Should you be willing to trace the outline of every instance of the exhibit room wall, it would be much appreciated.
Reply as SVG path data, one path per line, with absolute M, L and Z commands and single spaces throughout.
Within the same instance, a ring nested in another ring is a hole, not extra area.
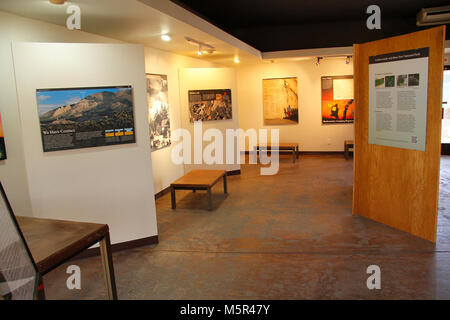
M 0 68 L 1 72 L 0 83 L 0 109 L 3 125 L 7 155 L 7 159 L 0 161 L 0 178 L 14 211 L 18 215 L 31 216 L 32 212 L 25 167 L 20 118 L 18 108 L 11 47 L 11 41 L 57 42 L 119 42 L 119 41 L 79 31 L 71 31 L 63 27 L 26 18 L 0 11 Z
M 52 218 L 79 221 L 105 223 L 109 225 L 113 244 L 157 235 L 156 212 L 154 198 L 148 128 L 144 49 L 142 45 L 118 44 L 69 44 L 47 43 L 13 43 L 13 54 L 26 169 L 32 208 L 34 217 Z M 136 143 L 49 152 L 43 152 L 36 95 L 36 88 L 57 88 L 115 86 L 131 85 L 133 90 Z
M 252 128 L 259 129 L 264 128 L 268 129 L 275 128 L 280 129 L 280 142 L 299 142 L 301 151 L 344 151 L 344 140 L 354 139 L 353 124 L 332 124 L 322 125 L 321 112 L 321 76 L 353 75 L 353 58 L 348 65 L 343 58 L 326 58 L 321 60 L 320 65 L 316 65 L 314 60 L 310 59 L 301 61 L 266 63 L 261 63 L 256 65 L 240 66 L 237 69 L 238 95 L 239 109 L 239 126 L 245 130 Z M 268 78 L 279 78 L 282 77 L 298 77 L 299 113 L 299 123 L 294 125 L 264 126 L 263 119 L 263 101 L 262 80 Z M 248 141 L 241 145 L 241 150 L 248 150 Z
M 232 119 L 224 120 L 202 121 L 203 132 L 208 129 L 213 128 L 218 129 L 222 132 L 223 138 L 223 154 L 225 163 L 226 148 L 225 137 L 226 129 L 239 129 L 238 112 L 238 93 L 236 79 L 236 70 L 233 68 L 186 68 L 180 70 L 179 74 L 180 84 L 181 118 L 182 128 L 188 129 L 194 142 L 194 125 L 190 121 L 188 97 L 188 90 L 195 90 L 222 89 L 231 89 L 232 107 Z M 240 166 L 236 160 L 235 164 L 215 164 L 209 165 L 204 163 L 200 164 L 191 164 L 185 165 L 186 172 L 195 169 L 217 169 L 231 171 L 240 170 Z M 194 154 L 193 150 L 194 144 L 192 141 L 192 163 L 194 160 Z M 207 146 L 211 142 L 203 142 L 203 148 Z
M 178 76 L 178 70 L 182 68 L 203 68 L 216 67 L 217 65 L 200 59 L 196 59 L 175 54 L 152 48 L 145 47 L 145 57 L 146 73 L 159 74 L 167 75 L 168 82 L 169 110 L 171 127 L 171 131 L 181 127 L 181 115 L 180 96 Z M 151 152 L 155 194 L 168 187 L 170 183 L 184 175 L 184 164 L 176 165 L 171 160 L 171 153 L 174 143 L 172 142 L 171 146 Z

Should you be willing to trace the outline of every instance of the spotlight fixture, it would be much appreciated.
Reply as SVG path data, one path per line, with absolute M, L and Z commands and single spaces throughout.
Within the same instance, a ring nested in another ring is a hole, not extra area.
M 185 37 L 185 39 L 189 44 L 193 45 L 198 46 L 198 49 L 197 54 L 200 55 L 207 54 L 211 54 L 215 52 L 215 48 L 212 46 L 206 43 L 193 39 L 189 37 Z
M 167 42 L 171 40 L 171 39 L 170 35 L 166 34 L 162 34 L 161 37 L 162 40 Z
M 63 5 L 66 1 L 67 0 L 50 0 L 48 1 L 52 4 L 59 5 Z
M 347 56 L 345 62 L 347 65 L 351 62 L 350 61 L 351 56 Z
M 239 57 L 235 57 L 234 59 L 234 63 L 240 63 Z
M 316 64 L 316 66 L 319 66 L 320 64 L 320 60 L 324 58 L 322 57 L 317 57 Z

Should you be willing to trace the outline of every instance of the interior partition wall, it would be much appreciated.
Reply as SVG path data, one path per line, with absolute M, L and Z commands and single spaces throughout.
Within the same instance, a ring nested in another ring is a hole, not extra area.
M 445 25 L 436 28 L 362 44 L 354 45 L 355 104 L 357 108 L 355 115 L 355 140 L 353 214 L 360 215 L 404 231 L 433 242 L 436 241 L 437 218 L 438 208 L 441 137 L 442 91 L 445 34 Z M 406 149 L 369 143 L 369 57 L 378 55 L 422 48 L 429 48 L 426 130 L 426 142 L 424 151 Z

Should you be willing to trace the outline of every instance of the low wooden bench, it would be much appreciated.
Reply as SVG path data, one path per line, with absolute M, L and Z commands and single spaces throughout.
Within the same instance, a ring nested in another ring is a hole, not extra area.
M 344 155 L 346 159 L 349 159 L 349 154 L 351 148 L 351 151 L 353 151 L 354 145 L 354 141 L 352 140 L 345 140 L 344 143 Z
M 208 194 L 209 210 L 213 210 L 212 203 L 212 199 L 211 188 L 223 177 L 224 189 L 224 193 L 227 194 L 227 178 L 225 170 L 192 170 L 185 175 L 174 182 L 170 185 L 171 193 L 171 197 L 172 209 L 176 209 L 176 201 L 175 190 L 191 190 L 194 192 L 197 190 L 207 190 Z
M 263 151 L 265 151 L 274 149 L 274 150 L 279 151 L 288 151 L 292 152 L 293 162 L 294 163 L 295 163 L 297 158 L 298 158 L 299 152 L 299 144 L 297 143 L 279 143 L 278 147 L 275 149 L 275 146 L 272 147 L 269 143 L 265 146 L 258 145 L 254 146 L 255 158 L 257 155 L 257 151 L 265 150 Z

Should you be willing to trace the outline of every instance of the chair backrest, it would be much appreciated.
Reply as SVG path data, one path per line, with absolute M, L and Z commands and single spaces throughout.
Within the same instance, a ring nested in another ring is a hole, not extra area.
M 39 274 L 35 263 L 21 231 L 8 200 L 2 185 L 0 181 L 0 300 L 4 299 L 11 300 L 23 300 L 34 299 L 36 295 Z

